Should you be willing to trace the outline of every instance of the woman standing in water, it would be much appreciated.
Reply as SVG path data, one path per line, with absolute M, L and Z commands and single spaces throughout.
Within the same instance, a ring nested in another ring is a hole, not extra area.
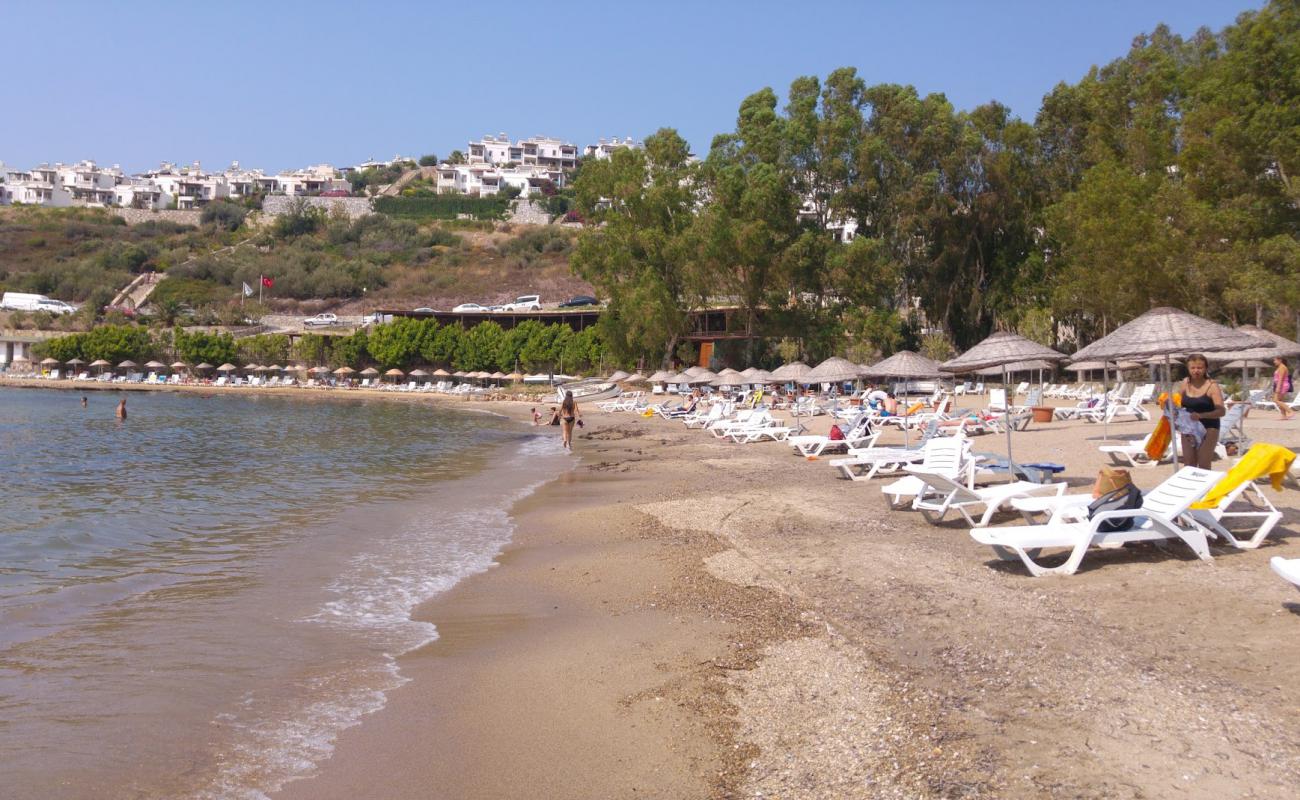
M 573 449 L 571 445 L 574 427 L 580 419 L 580 414 L 572 392 L 567 390 L 559 411 L 562 434 L 562 444 L 567 449 Z
M 120 399 L 115 412 L 116 417 L 120 420 L 126 420 L 127 418 L 126 402 L 124 397 Z

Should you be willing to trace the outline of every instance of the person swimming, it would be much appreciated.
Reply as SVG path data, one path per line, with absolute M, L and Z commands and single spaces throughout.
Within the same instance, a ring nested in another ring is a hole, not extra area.
M 82 396 L 81 399 L 81 405 L 84 409 L 88 407 L 88 400 L 86 396 Z
M 127 419 L 126 403 L 125 398 L 121 398 L 116 408 L 115 414 L 118 419 L 123 420 Z

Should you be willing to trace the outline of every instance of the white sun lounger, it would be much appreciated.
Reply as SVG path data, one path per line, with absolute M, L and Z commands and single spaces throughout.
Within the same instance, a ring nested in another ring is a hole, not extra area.
M 1120 464 L 1127 464 L 1133 467 L 1155 467 L 1162 461 L 1171 457 L 1173 444 L 1172 437 L 1170 444 L 1158 460 L 1147 458 L 1146 449 L 1151 437 L 1151 433 L 1140 440 L 1123 444 L 1107 445 L 1102 445 L 1098 447 L 1099 452 L 1108 455 L 1113 463 Z
M 873 430 L 870 416 L 863 414 L 854 423 L 842 439 L 833 439 L 825 435 L 803 435 L 791 436 L 786 440 L 792 447 L 796 454 L 806 457 L 818 457 L 831 447 L 843 447 L 851 449 L 871 448 L 883 431 L 877 429 Z
M 1204 560 L 1211 560 L 1205 527 L 1186 516 L 1190 506 L 1204 495 L 1223 477 L 1224 473 L 1185 467 L 1146 494 L 1139 509 L 1101 512 L 1090 520 L 1052 521 L 1046 524 L 1000 528 L 974 528 L 970 535 L 978 542 L 992 546 L 999 557 L 1008 560 L 1019 557 L 1033 576 L 1067 575 L 1075 573 L 1090 547 L 1116 547 L 1131 542 L 1179 539 L 1187 543 L 1198 557 Z M 1065 562 L 1057 567 L 1046 567 L 1035 561 L 1042 549 L 1065 548 L 1071 552 Z M 1105 532 L 1099 529 L 1104 520 L 1134 518 L 1133 528 L 1125 531 Z
M 969 441 L 963 437 L 933 438 L 923 447 L 920 469 L 929 474 L 947 475 L 955 480 L 964 477 L 969 483 L 973 483 L 974 473 L 974 461 L 969 454 Z M 914 475 L 907 475 L 881 488 L 891 507 L 895 507 L 899 505 L 903 497 L 913 498 L 925 492 L 926 484 L 922 479 Z
M 1266 496 L 1258 484 L 1252 481 L 1244 481 L 1225 497 L 1212 509 L 1191 509 L 1188 513 L 1198 522 L 1210 530 L 1217 538 L 1238 549 L 1257 549 L 1281 520 L 1283 515 Z M 1236 520 L 1258 521 L 1257 527 L 1245 538 L 1239 538 L 1223 525 Z
M 921 493 L 917 494 L 912 504 L 912 509 L 921 511 L 931 522 L 942 521 L 949 510 L 955 510 L 973 527 L 981 528 L 988 525 L 994 513 L 1000 510 L 1007 510 L 1011 501 L 1015 499 L 1047 494 L 1061 496 L 1067 487 L 1065 482 L 1045 484 L 1022 481 L 998 484 L 982 488 L 970 488 L 945 475 L 918 467 L 909 466 L 905 470 L 923 483 Z M 983 512 L 978 521 L 972 517 L 970 511 L 982 507 Z
M 1290 559 L 1286 559 L 1276 556 L 1270 559 L 1270 565 L 1274 572 L 1300 590 L 1300 558 Z

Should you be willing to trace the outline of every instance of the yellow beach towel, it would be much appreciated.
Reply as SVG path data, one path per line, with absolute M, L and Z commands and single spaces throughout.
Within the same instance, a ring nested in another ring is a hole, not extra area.
M 1210 509 L 1216 507 L 1221 500 L 1244 482 L 1251 481 L 1268 476 L 1274 489 L 1280 491 L 1287 472 L 1296 457 L 1296 453 L 1279 445 L 1264 443 L 1257 443 L 1251 447 L 1241 459 L 1207 495 L 1203 500 L 1194 504 L 1192 509 Z

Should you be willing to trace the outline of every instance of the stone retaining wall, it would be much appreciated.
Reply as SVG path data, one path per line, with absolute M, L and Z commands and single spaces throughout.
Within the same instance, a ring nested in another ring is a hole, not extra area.
M 550 216 L 541 204 L 529 200 L 521 199 L 516 201 L 513 211 L 508 221 L 515 224 L 550 225 Z
M 114 208 L 109 210 L 114 214 L 124 219 L 128 225 L 135 225 L 150 221 L 168 221 L 183 225 L 200 226 L 201 210 L 162 210 L 156 211 L 126 208 Z
M 334 213 L 336 209 L 340 209 L 351 219 L 356 219 L 374 212 L 372 198 L 360 197 L 310 197 L 300 198 L 281 195 L 273 195 L 264 197 L 262 211 L 264 217 L 271 218 L 288 212 L 292 204 L 299 200 L 305 200 L 308 206 L 324 209 L 328 213 Z

